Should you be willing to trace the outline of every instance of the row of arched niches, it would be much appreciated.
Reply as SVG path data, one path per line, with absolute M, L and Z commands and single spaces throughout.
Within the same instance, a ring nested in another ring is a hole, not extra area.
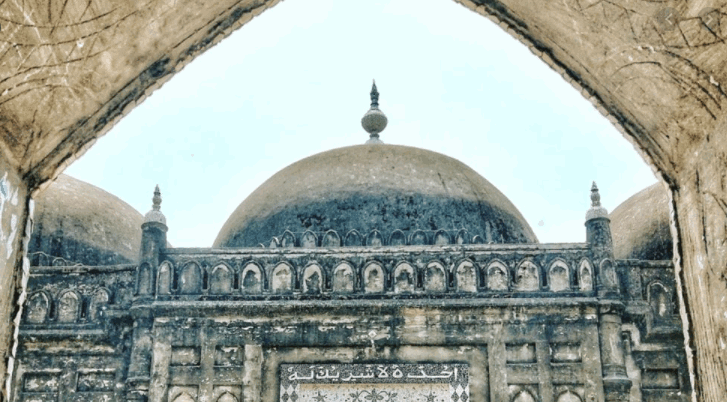
M 165 261 L 155 271 L 149 264 L 143 264 L 139 267 L 135 294 L 142 296 L 207 295 L 276 295 L 295 294 L 315 296 L 324 294 L 337 295 L 365 294 L 374 295 L 398 295 L 471 294 L 524 293 L 537 292 L 553 293 L 576 292 L 593 292 L 595 281 L 593 263 L 585 257 L 574 263 L 569 263 L 562 259 L 556 259 L 545 265 L 540 265 L 532 259 L 527 258 L 517 262 L 509 263 L 497 259 L 481 264 L 468 259 L 448 263 L 436 260 L 423 263 L 407 261 L 387 261 L 371 260 L 358 263 L 344 260 L 331 264 L 321 264 L 313 260 L 300 265 L 286 260 L 276 262 L 250 260 L 235 264 L 224 262 L 203 266 L 195 260 L 176 263 Z M 613 262 L 607 259 L 600 263 L 600 270 L 607 273 L 605 281 L 609 281 L 611 286 L 617 286 L 618 282 Z
M 54 295 L 48 291 L 44 290 L 31 293 L 24 305 L 24 322 L 30 324 L 41 324 L 51 322 L 61 324 L 95 323 L 99 321 L 102 314 L 112 300 L 110 291 L 105 288 L 98 288 L 86 294 L 79 289 L 69 289 L 63 290 Z
M 439 245 L 488 244 L 504 242 L 498 230 L 490 230 L 489 222 L 486 226 L 487 232 L 483 235 L 472 235 L 466 229 L 456 230 L 446 230 L 442 229 L 434 231 L 418 229 L 407 233 L 398 229 L 389 234 L 383 233 L 375 229 L 364 235 L 356 230 L 351 230 L 342 237 L 337 231 L 331 230 L 321 233 L 315 233 L 309 230 L 302 233 L 294 233 L 290 231 L 286 231 L 280 236 L 273 237 L 267 244 L 259 244 L 258 247 L 271 248 L 291 248 L 296 247 L 305 248 L 328 247 L 381 246 L 428 245 Z

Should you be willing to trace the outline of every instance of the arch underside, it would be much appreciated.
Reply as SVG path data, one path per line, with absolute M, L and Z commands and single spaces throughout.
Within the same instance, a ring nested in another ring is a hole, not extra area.
M 727 220 L 727 140 L 723 134 L 727 124 L 724 118 L 727 48 L 727 4 L 705 15 L 703 6 L 687 1 L 607 0 L 520 1 L 516 0 L 456 0 L 463 5 L 500 25 L 571 83 L 628 138 L 671 189 L 672 230 L 679 271 L 683 312 L 692 346 L 696 351 L 696 389 L 705 401 L 718 401 L 727 391 L 727 351 L 718 344 L 727 344 L 727 302 L 721 297 L 727 293 L 727 254 L 724 243 Z M 116 122 L 187 63 L 257 15 L 276 4 L 279 0 L 152 0 L 144 2 L 128 0 L 35 0 L 0 4 L 0 25 L 4 39 L 0 46 L 0 152 L 31 192 L 56 176 Z M 679 16 L 672 25 L 653 16 L 670 7 Z

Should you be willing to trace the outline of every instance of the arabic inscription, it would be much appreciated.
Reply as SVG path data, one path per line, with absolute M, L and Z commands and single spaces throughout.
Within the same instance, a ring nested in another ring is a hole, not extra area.
M 429 402 L 469 402 L 469 365 L 461 363 L 443 364 L 390 364 L 281 364 L 280 369 L 280 402 L 394 402 L 398 401 Z

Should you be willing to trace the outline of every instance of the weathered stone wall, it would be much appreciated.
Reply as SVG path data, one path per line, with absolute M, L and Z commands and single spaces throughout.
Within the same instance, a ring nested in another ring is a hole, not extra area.
M 29 262 L 26 257 L 27 245 L 30 234 L 32 208 L 26 185 L 11 166 L 0 157 L 0 295 L 0 322 L 6 322 L 0 328 L 0 355 L 2 359 L 0 366 L 0 373 L 12 372 L 14 361 L 15 333 L 18 324 L 20 307 L 24 300 L 24 289 L 29 267 Z M 3 387 L 3 391 L 7 392 L 7 388 Z

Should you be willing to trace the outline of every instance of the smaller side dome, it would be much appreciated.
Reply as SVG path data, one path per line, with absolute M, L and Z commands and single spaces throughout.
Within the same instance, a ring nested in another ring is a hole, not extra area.
M 673 258 L 673 243 L 670 228 L 668 197 L 667 192 L 661 183 L 657 183 L 641 191 L 628 199 L 616 208 L 610 216 L 615 259 L 669 260 Z
M 60 175 L 52 184 L 39 194 L 35 201 L 34 225 L 28 250 L 32 265 L 55 265 L 80 264 L 92 266 L 136 263 L 139 257 L 141 240 L 141 226 L 144 221 L 143 216 L 132 207 L 117 197 L 97 187 L 66 175 Z

